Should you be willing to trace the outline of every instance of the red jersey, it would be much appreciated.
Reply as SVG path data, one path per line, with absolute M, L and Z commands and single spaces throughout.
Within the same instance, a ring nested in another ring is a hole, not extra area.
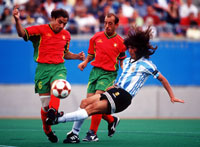
M 64 54 L 69 51 L 69 44 L 71 37 L 70 38 L 70 33 L 66 30 L 63 29 L 61 32 L 57 33 L 55 33 L 52 29 L 50 24 L 44 24 L 46 25 L 41 25 L 28 27 L 25 29 L 26 35 L 24 39 L 27 41 L 29 40 L 32 41 L 34 49 L 34 60 L 39 63 L 56 64 L 63 63 L 64 61 Z
M 117 71 L 119 67 L 118 65 L 119 61 L 120 60 L 125 58 L 126 57 L 125 53 L 126 49 L 125 45 L 122 43 L 124 42 L 122 38 L 117 34 L 112 35 L 114 36 L 109 36 L 104 32 L 97 32 L 90 40 L 89 45 L 88 54 L 93 56 L 95 57 L 91 64 L 92 65 L 96 67 L 101 68 L 107 71 Z

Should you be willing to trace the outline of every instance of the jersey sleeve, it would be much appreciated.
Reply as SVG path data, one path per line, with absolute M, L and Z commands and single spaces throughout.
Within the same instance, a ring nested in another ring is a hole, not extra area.
M 66 43 L 64 52 L 65 54 L 69 52 L 69 47 L 71 39 L 71 36 L 69 32 L 67 31 L 66 33 L 69 38 L 68 39 Z
M 120 48 L 121 52 L 118 58 L 120 60 L 122 60 L 126 58 L 127 57 L 126 54 L 126 49 L 127 51 L 126 47 L 123 42 L 125 41 L 121 40 L 122 42 Z
M 120 60 L 122 60 L 126 58 L 127 57 L 125 52 L 124 52 L 120 53 L 120 54 L 118 58 Z
M 149 74 L 151 74 L 154 78 L 158 78 L 158 77 L 160 73 L 155 65 L 150 61 L 148 63 L 148 68 L 147 69 L 149 70 L 147 70 Z
M 25 42 L 26 41 L 30 40 L 30 37 L 33 36 L 37 36 L 41 34 L 40 27 L 41 26 L 33 26 L 25 28 L 25 32 L 26 34 L 24 38 Z
M 160 73 L 158 70 L 155 70 L 152 74 L 154 78 L 158 78 L 158 77 Z
M 89 42 L 88 55 L 90 55 L 94 56 L 95 52 L 95 42 L 94 37 L 92 37 Z
M 157 68 L 156 65 L 155 65 L 150 61 L 147 62 L 146 61 L 144 65 L 146 69 L 146 72 L 154 77 L 155 79 L 158 78 L 158 77 L 160 73 Z

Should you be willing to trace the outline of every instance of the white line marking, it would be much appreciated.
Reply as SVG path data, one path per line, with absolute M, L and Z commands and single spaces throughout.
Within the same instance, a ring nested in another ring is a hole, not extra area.
M 10 146 L 4 145 L 0 145 L 0 147 L 17 147 L 15 146 Z

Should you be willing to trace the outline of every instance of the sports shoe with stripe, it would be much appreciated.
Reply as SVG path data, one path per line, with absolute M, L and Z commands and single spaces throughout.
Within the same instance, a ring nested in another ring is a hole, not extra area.
M 87 133 L 86 137 L 82 140 L 88 142 L 97 142 L 99 140 L 97 136 L 94 132 L 95 131 L 89 130 Z
M 80 141 L 79 136 L 74 133 L 72 131 L 68 133 L 65 140 L 63 140 L 63 143 L 79 143 Z
M 108 136 L 111 137 L 113 136 L 116 130 L 116 128 L 120 121 L 120 118 L 118 117 L 112 116 L 114 117 L 114 121 L 112 123 L 108 124 Z

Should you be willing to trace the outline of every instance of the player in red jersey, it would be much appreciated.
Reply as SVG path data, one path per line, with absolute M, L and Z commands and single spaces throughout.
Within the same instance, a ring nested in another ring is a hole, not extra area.
M 55 97 L 50 93 L 51 85 L 54 80 L 61 79 L 66 79 L 67 73 L 66 67 L 64 65 L 64 59 L 75 59 L 84 60 L 85 56 L 83 52 L 76 54 L 69 51 L 69 45 L 71 37 L 70 38 L 70 33 L 66 30 L 64 28 L 67 23 L 69 19 L 68 12 L 62 9 L 53 10 L 51 13 L 52 21 L 48 24 L 34 26 L 23 28 L 20 22 L 20 14 L 16 6 L 13 11 L 13 16 L 15 20 L 16 24 L 16 28 L 18 33 L 18 36 L 24 38 L 25 42 L 29 40 L 33 43 L 34 51 L 34 60 L 38 63 L 37 68 L 35 74 L 35 92 L 39 94 L 42 106 L 41 111 L 41 117 L 43 125 L 43 129 L 49 140 L 53 143 L 58 142 L 58 138 L 52 131 L 51 126 L 46 124 L 46 120 L 48 115 L 49 110 L 54 109 L 56 110 L 56 113 L 58 113 L 59 103 L 60 105 L 60 99 Z
M 91 60 L 91 66 L 94 66 L 90 74 L 87 91 L 87 98 L 95 94 L 100 94 L 106 91 L 107 88 L 113 84 L 117 76 L 117 72 L 119 67 L 119 60 L 122 61 L 126 57 L 125 53 L 126 49 L 125 45 L 123 43 L 123 39 L 117 34 L 115 30 L 117 29 L 119 20 L 117 16 L 111 13 L 106 15 L 104 25 L 106 31 L 96 33 L 90 40 L 89 44 L 88 55 L 86 59 L 79 65 L 80 70 L 84 69 Z M 108 123 L 108 136 L 112 136 L 115 132 L 115 129 L 119 122 L 119 118 L 109 115 L 103 114 L 92 115 L 90 130 L 87 132 L 87 136 L 82 141 L 98 141 L 97 132 L 99 124 L 100 124 L 101 118 L 105 119 Z M 80 130 L 83 120 L 75 122 L 74 123 L 72 130 L 68 133 L 64 143 L 80 143 L 79 134 Z

